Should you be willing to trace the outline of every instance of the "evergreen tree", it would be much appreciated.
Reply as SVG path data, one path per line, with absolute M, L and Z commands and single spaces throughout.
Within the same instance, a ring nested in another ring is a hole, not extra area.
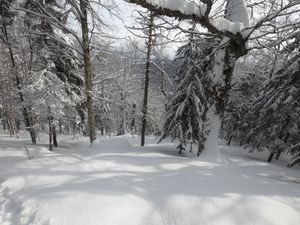
M 291 146 L 298 146 L 300 135 L 299 131 L 300 127 L 300 119 L 299 115 L 300 109 L 300 103 L 299 99 L 300 93 L 300 65 L 299 42 L 299 33 L 293 37 L 293 41 L 289 43 L 289 39 L 288 42 L 287 49 L 291 55 L 289 60 L 268 80 L 260 87 L 260 95 L 255 101 L 248 115 L 248 120 L 253 121 L 249 129 L 247 136 L 247 142 L 251 145 L 255 146 L 259 150 L 269 149 L 270 155 L 268 160 L 270 163 L 275 155 L 277 160 L 282 152 L 290 149 L 288 152 L 293 155 L 292 162 L 288 165 L 292 166 L 299 162 L 299 147 L 288 147 Z
M 261 67 L 257 68 L 257 64 L 248 64 L 248 65 L 244 62 L 236 64 L 236 69 L 234 73 L 232 89 L 230 90 L 229 95 L 228 101 L 222 123 L 222 135 L 225 140 L 227 140 L 227 144 L 230 145 L 233 140 L 241 145 L 244 144 L 248 129 L 249 125 L 252 121 L 248 120 L 247 117 L 253 103 L 258 96 L 259 92 L 259 88 L 261 84 L 265 79 L 265 75 Z
M 208 89 L 210 80 L 207 75 L 211 68 L 212 57 L 211 55 L 215 42 L 212 40 L 208 41 L 204 39 L 204 41 L 200 39 L 196 40 L 195 35 L 191 34 L 187 44 L 178 49 L 176 60 L 180 61 L 175 80 L 178 85 L 173 98 L 167 108 L 167 117 L 163 129 L 163 134 L 160 139 L 161 140 L 169 136 L 170 136 L 174 139 L 178 139 L 180 141 L 178 147 L 180 155 L 190 141 L 192 149 L 192 143 L 196 143 L 198 146 L 198 157 L 204 148 L 204 143 L 207 131 L 205 130 L 206 114 L 208 110 L 209 103 L 208 96 L 209 91 Z M 195 31 L 191 30 L 192 33 Z

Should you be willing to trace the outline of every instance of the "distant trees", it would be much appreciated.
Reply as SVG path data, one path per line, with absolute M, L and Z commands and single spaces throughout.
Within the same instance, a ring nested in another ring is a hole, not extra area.
M 268 150 L 270 154 L 267 161 L 271 162 L 274 157 L 278 160 L 282 152 L 287 152 L 293 156 L 289 166 L 299 163 L 298 141 L 300 136 L 299 130 L 300 126 L 299 117 L 299 104 L 300 88 L 299 77 L 300 73 L 299 42 L 299 33 L 295 33 L 290 39 L 287 39 L 284 48 L 277 48 L 268 52 L 269 56 L 273 59 L 268 64 L 274 66 L 259 69 L 264 75 L 259 76 L 250 72 L 242 77 L 248 80 L 239 81 L 238 86 L 241 93 L 245 92 L 247 95 L 238 96 L 233 92 L 229 101 L 244 103 L 240 107 L 235 109 L 232 105 L 229 104 L 225 118 L 225 126 L 230 126 L 230 135 L 227 135 L 228 143 L 232 140 L 239 141 L 241 145 L 246 144 L 254 150 L 261 151 Z
M 0 0 L 0 62 L 1 85 L 0 94 L 1 116 L 12 135 L 17 135 L 18 129 L 23 126 L 30 132 L 32 142 L 36 143 L 37 132 L 41 129 L 49 128 L 50 149 L 57 144 L 56 137 L 57 131 L 69 133 L 72 128 L 74 133 L 82 133 L 89 136 L 91 144 L 96 138 L 96 129 L 102 135 L 114 133 L 120 135 L 130 132 L 141 134 L 141 145 L 145 145 L 145 134 L 154 134 L 179 140 L 180 153 L 188 144 L 197 143 L 199 155 L 209 134 L 217 134 L 208 127 L 214 115 L 222 120 L 221 135 L 229 144 L 236 143 L 250 147 L 254 150 L 262 151 L 267 149 L 270 153 L 268 161 L 278 158 L 283 151 L 291 154 L 293 159 L 288 166 L 298 165 L 299 159 L 299 47 L 300 43 L 298 14 L 300 5 L 299 1 L 293 0 L 284 1 L 276 0 L 261 2 L 254 0 L 246 4 L 244 0 L 204 1 L 166 1 L 126 0 L 148 9 L 146 14 L 139 10 L 136 24 L 130 27 L 131 32 L 144 41 L 143 47 L 136 41 L 117 47 L 113 42 L 117 40 L 103 32 L 107 23 L 101 15 L 103 9 L 109 16 L 116 6 L 114 1 L 63 0 L 34 1 Z M 164 35 L 172 30 L 178 30 L 189 35 L 189 42 L 178 49 L 174 64 L 163 57 L 164 43 L 175 41 Z M 186 30 L 187 23 L 176 23 L 160 16 L 169 16 L 195 24 L 194 29 Z M 80 31 L 74 31 L 74 22 Z M 195 30 L 200 24 L 204 29 Z M 24 123 L 20 123 L 21 115 Z

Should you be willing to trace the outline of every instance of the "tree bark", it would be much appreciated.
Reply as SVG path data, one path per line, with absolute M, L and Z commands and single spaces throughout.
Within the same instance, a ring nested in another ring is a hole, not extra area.
M 282 152 L 277 152 L 275 158 L 277 160 L 279 160 L 281 153 Z
M 92 84 L 92 69 L 90 56 L 89 41 L 90 43 L 89 37 L 88 22 L 87 9 L 88 5 L 86 0 L 80 0 L 81 17 L 82 39 L 82 44 L 84 59 L 84 66 L 85 80 L 86 96 L 87 100 L 88 120 L 88 126 L 90 141 L 91 145 L 96 139 L 96 133 L 95 120 L 93 104 L 93 100 L 92 91 L 93 91 Z
M 233 136 L 234 135 L 230 136 L 228 140 L 227 145 L 230 145 L 233 137 Z
M 4 29 L 4 34 L 6 39 L 6 43 L 8 48 L 12 66 L 12 74 L 14 74 L 16 79 L 16 84 L 21 103 L 25 102 L 24 101 L 24 97 L 21 90 L 21 83 L 20 79 L 16 70 L 16 65 L 14 56 L 13 51 L 11 45 L 9 41 L 7 30 L 5 26 L 4 25 L 3 31 Z M 33 124 L 31 123 L 29 113 L 26 107 L 24 106 L 23 105 L 22 111 L 24 119 L 25 125 L 27 127 L 27 131 L 29 131 L 31 138 L 33 144 L 36 144 L 36 132 L 34 128 L 33 129 Z
M 57 138 L 57 134 L 56 129 L 54 123 L 52 126 L 52 132 L 53 140 L 53 144 L 56 148 L 58 145 Z
M 151 72 L 150 63 L 151 59 L 152 43 L 154 24 L 154 17 L 152 13 L 151 13 L 148 27 L 149 31 L 147 45 L 147 59 L 146 63 L 145 80 L 144 95 L 142 115 L 142 119 L 141 136 L 141 146 L 144 146 L 145 142 L 145 138 L 147 122 L 146 116 L 147 118 L 148 95 L 149 84 L 150 76 L 150 70 Z
M 247 50 L 245 46 L 245 40 L 242 39 L 239 41 L 244 43 L 238 43 L 234 40 L 230 39 L 228 44 L 225 48 L 224 66 L 223 71 L 222 78 L 223 76 L 223 81 L 220 83 L 216 83 L 211 94 L 214 100 L 216 108 L 217 114 L 221 116 L 222 117 L 225 111 L 227 103 L 228 97 L 229 92 L 231 88 L 231 80 L 233 73 L 234 67 L 236 62 L 240 57 L 245 55 L 247 54 Z
M 4 130 L 6 130 L 6 120 L 3 119 L 2 121 L 3 129 Z
M 52 151 L 52 141 L 53 143 L 52 134 L 52 120 L 50 115 L 48 118 L 49 132 L 49 150 Z
M 135 133 L 135 118 L 136 108 L 136 104 L 133 104 L 132 107 L 132 112 L 131 127 L 131 135 L 134 135 Z
M 271 152 L 267 160 L 267 161 L 271 163 L 274 157 L 275 153 L 276 152 Z
M 68 135 L 70 134 L 70 131 L 69 124 L 67 125 L 65 125 L 65 129 Z

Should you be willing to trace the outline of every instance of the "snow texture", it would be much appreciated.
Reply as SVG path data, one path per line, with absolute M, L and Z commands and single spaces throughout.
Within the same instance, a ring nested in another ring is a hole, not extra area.
M 212 24 L 219 30 L 222 31 L 226 31 L 230 32 L 234 34 L 240 33 L 243 29 L 244 27 L 243 23 L 237 22 L 232 22 L 224 18 L 220 17 L 211 20 Z
M 146 2 L 155 6 L 158 8 L 166 8 L 172 10 L 177 10 L 184 14 L 191 15 L 204 15 L 206 11 L 207 7 L 206 4 L 203 4 L 199 5 L 199 2 L 197 5 L 195 2 L 186 0 L 146 0 Z
M 248 27 L 250 24 L 249 18 L 248 11 L 246 7 L 245 0 L 227 0 L 226 13 L 225 18 L 234 23 L 241 24 L 246 27 Z
M 215 107 L 211 107 L 207 113 L 207 120 L 208 120 L 210 124 L 208 124 L 207 128 L 210 132 L 205 143 L 205 149 L 203 153 L 201 154 L 201 158 L 212 162 L 217 162 L 221 163 L 222 162 L 222 158 L 219 151 L 218 144 L 218 139 L 221 126 L 221 122 L 220 118 L 216 115 L 215 111 Z
M 247 28 L 250 24 L 249 18 L 248 11 L 246 7 L 245 2 L 244 0 L 227 0 L 227 2 L 225 14 L 225 18 L 221 17 L 211 19 L 212 24 L 219 30 L 222 31 L 226 31 L 230 32 L 234 34 L 241 33 L 246 26 Z
M 24 150 L 23 145 L 29 143 L 29 139 L 24 139 L 24 132 L 19 140 L 12 139 L 5 131 L 0 131 L 0 225 L 166 225 L 197 225 L 201 224 L 220 225 L 231 225 L 235 224 L 252 225 L 266 224 L 271 225 L 298 225 L 300 220 L 300 174 L 298 168 L 288 169 L 280 165 L 269 164 L 259 159 L 260 155 L 249 155 L 236 147 L 229 148 L 212 142 L 208 147 L 218 148 L 223 161 L 219 162 L 205 158 L 191 157 L 190 152 L 180 157 L 175 149 L 176 145 L 170 143 L 156 144 L 156 139 L 148 137 L 146 143 L 152 143 L 142 148 L 138 146 L 139 139 L 128 136 L 107 138 L 103 138 L 97 143 L 89 147 L 88 139 L 73 140 L 68 136 L 60 136 L 60 147 L 53 152 L 49 152 L 46 145 L 47 135 L 40 134 L 41 144 L 28 147 L 34 154 L 33 159 L 27 160 Z M 214 126 L 218 128 L 219 122 L 215 121 Z
M 219 45 L 215 58 L 215 62 L 212 73 L 212 82 L 215 84 L 223 84 L 224 82 L 223 74 L 224 66 L 224 62 L 226 51 L 226 47 L 229 42 L 229 38 L 228 37 L 224 37 Z

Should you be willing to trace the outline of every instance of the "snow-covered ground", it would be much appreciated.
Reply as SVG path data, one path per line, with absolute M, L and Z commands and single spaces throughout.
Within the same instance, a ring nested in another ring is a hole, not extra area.
M 280 164 L 268 164 L 264 160 L 259 159 L 260 155 L 250 155 L 236 147 L 219 146 L 222 160 L 216 161 L 203 158 L 190 157 L 187 153 L 183 156 L 178 155 L 174 145 L 170 143 L 157 144 L 155 138 L 148 138 L 146 147 L 142 148 L 138 146 L 139 139 L 128 136 L 101 139 L 90 148 L 87 139 L 72 140 L 70 136 L 61 137 L 61 147 L 50 153 L 45 143 L 29 148 L 32 159 L 28 160 L 23 145 L 30 142 L 26 138 L 18 140 L 10 138 L 6 132 L 0 130 L 0 225 L 7 225 L 228 225 L 300 225 L 300 169 L 296 168 L 289 169 Z M 41 134 L 41 139 L 47 141 L 47 136 Z M 28 137 L 26 133 L 21 137 Z

